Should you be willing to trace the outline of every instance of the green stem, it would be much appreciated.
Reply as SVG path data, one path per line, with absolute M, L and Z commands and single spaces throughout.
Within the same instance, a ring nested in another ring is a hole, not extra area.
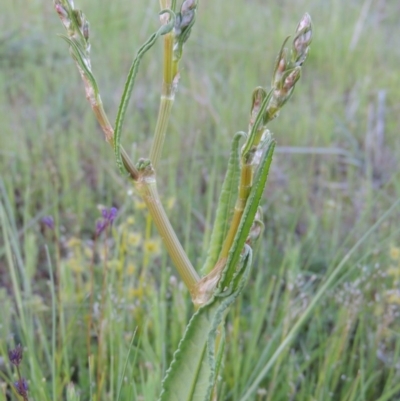
M 114 148 L 114 131 L 111 125 L 105 112 L 99 94 L 98 97 L 98 101 L 93 104 L 90 102 L 95 115 L 102 129 L 105 134 L 106 141 Z M 134 165 L 132 161 L 125 150 L 121 145 L 120 151 L 123 162 L 126 168 L 133 180 L 137 180 L 139 176 L 138 170 Z
M 168 97 L 162 95 L 161 98 L 160 107 L 157 121 L 155 131 L 154 137 L 150 154 L 149 158 L 151 161 L 154 169 L 157 170 L 158 165 L 160 160 L 165 139 L 166 132 L 171 112 L 172 107 L 174 102 L 174 96 Z
M 240 223 L 253 182 L 253 166 L 249 164 L 242 165 L 240 181 L 239 186 L 238 197 L 235 206 L 231 224 L 222 248 L 220 255 L 220 259 L 226 258 L 230 250 L 239 227 Z
M 163 80 L 159 111 L 152 146 L 149 158 L 151 160 L 153 168 L 156 170 L 162 155 L 162 151 L 164 144 L 166 132 L 174 100 L 176 83 L 174 81 L 178 74 L 178 63 L 173 60 L 173 49 L 174 37 L 172 33 L 168 33 L 164 37 L 163 73 Z
M 171 8 L 171 0 L 160 0 L 160 8 L 161 10 Z
M 98 93 L 96 94 L 90 81 L 87 77 L 83 70 L 79 66 L 79 64 L 77 64 L 80 73 L 85 87 L 86 97 L 95 115 L 97 120 L 105 135 L 106 141 L 114 148 L 114 130 L 110 122 L 104 109 L 100 94 Z M 133 180 L 137 180 L 139 176 L 138 170 L 134 165 L 132 161 L 129 157 L 127 153 L 121 145 L 121 156 L 124 164 L 129 173 Z
M 154 173 L 150 175 L 144 175 L 137 181 L 135 181 L 135 186 L 142 197 L 152 217 L 160 235 L 174 264 L 178 271 L 178 272 L 191 294 L 193 294 L 197 283 L 200 279 L 196 271 L 190 261 L 176 235 L 172 227 L 161 203 L 157 189 Z

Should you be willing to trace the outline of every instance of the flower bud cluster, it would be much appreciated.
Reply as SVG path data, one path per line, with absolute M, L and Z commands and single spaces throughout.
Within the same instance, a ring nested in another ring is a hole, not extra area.
M 189 37 L 191 32 L 191 29 L 195 21 L 196 12 L 197 6 L 197 0 L 186 0 L 182 3 L 180 11 L 176 15 L 174 30 L 174 44 L 173 48 L 174 52 L 174 59 L 177 60 L 181 59 L 183 46 Z
M 90 44 L 89 40 L 90 28 L 89 23 L 82 11 L 74 9 L 74 4 L 72 0 L 54 0 L 54 7 L 67 31 L 69 39 L 74 42 L 78 49 L 82 58 L 87 66 L 90 66 Z
M 260 147 L 265 141 L 270 134 L 267 128 L 267 123 L 278 116 L 280 110 L 292 95 L 295 86 L 300 77 L 302 65 L 308 54 L 310 45 L 312 38 L 312 26 L 310 16 L 306 13 L 303 17 L 298 25 L 291 49 L 286 48 L 285 46 L 289 38 L 285 39 L 277 58 L 272 78 L 271 89 L 268 94 L 265 89 L 261 87 L 256 88 L 253 93 L 247 140 L 242 149 L 242 155 L 246 163 L 251 163 L 256 166 L 258 161 L 257 152 L 263 151 Z
M 23 349 L 21 345 L 20 344 L 16 346 L 16 348 L 10 350 L 8 354 L 9 358 L 11 364 L 17 367 L 19 366 L 22 360 L 23 356 Z
M 14 386 L 18 394 L 25 399 L 27 398 L 27 394 L 28 388 L 29 390 L 28 384 L 25 378 L 21 378 L 21 379 L 15 382 L 14 381 Z
M 296 35 L 293 41 L 292 53 L 293 59 L 292 61 L 298 66 L 301 66 L 305 60 L 308 54 L 309 50 L 309 46 L 311 42 L 312 38 L 312 28 L 311 17 L 306 13 L 303 17 L 298 26 L 296 31 Z
M 101 214 L 102 212 L 102 218 L 96 222 L 96 231 L 95 233 L 97 237 L 110 226 L 111 226 L 116 217 L 118 212 L 117 208 L 113 207 L 109 208 L 111 209 L 103 208 Z
M 284 42 L 276 62 L 272 79 L 272 95 L 264 120 L 265 123 L 271 120 L 277 116 L 279 111 L 292 95 L 296 83 L 299 79 L 301 74 L 301 67 L 307 57 L 309 51 L 309 47 L 312 39 L 312 28 L 311 17 L 306 13 L 301 20 L 297 27 L 295 36 L 292 43 L 292 47 L 290 50 L 285 47 L 288 37 Z

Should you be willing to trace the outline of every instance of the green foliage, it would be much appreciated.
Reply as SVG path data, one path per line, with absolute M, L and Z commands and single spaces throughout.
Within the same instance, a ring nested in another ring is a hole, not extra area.
M 229 252 L 226 264 L 227 264 L 227 268 L 223 271 L 219 285 L 220 289 L 231 286 L 231 283 L 235 274 L 235 266 L 238 264 L 242 250 L 249 237 L 250 231 L 255 219 L 261 197 L 262 197 L 267 179 L 269 170 L 271 163 L 275 144 L 270 137 L 266 137 L 260 147 L 261 154 L 259 168 L 257 169 L 253 184 L 236 234 L 234 240 L 233 244 Z
M 209 273 L 217 263 L 224 240 L 228 232 L 229 225 L 232 218 L 235 204 L 238 192 L 240 167 L 239 150 L 239 140 L 245 135 L 241 133 L 237 133 L 232 142 L 232 146 L 225 178 L 222 186 L 215 219 L 213 230 L 210 241 L 207 258 L 202 271 L 204 273 Z

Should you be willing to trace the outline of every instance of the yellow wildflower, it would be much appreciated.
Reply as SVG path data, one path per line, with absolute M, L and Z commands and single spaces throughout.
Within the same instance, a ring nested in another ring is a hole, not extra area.
M 131 246 L 136 247 L 141 244 L 142 238 L 142 237 L 140 233 L 136 232 L 132 232 L 127 235 L 126 240 L 127 246 Z
M 83 252 L 86 258 L 90 260 L 93 258 L 93 250 L 90 246 L 86 245 L 85 245 L 83 249 Z
M 149 239 L 144 242 L 144 249 L 147 253 L 154 254 L 159 254 L 161 249 L 159 240 L 153 239 Z
M 398 267 L 392 266 L 387 270 L 387 274 L 395 279 L 399 279 L 400 277 L 400 268 Z
M 400 305 L 400 291 L 398 290 L 390 290 L 386 292 L 386 301 L 391 304 L 396 304 Z
M 144 291 L 143 287 L 138 287 L 140 288 L 133 288 L 128 291 L 128 298 L 131 299 L 142 299 L 144 295 Z
M 129 263 L 126 269 L 126 273 L 129 275 L 133 275 L 136 271 L 136 267 L 133 263 Z
M 400 248 L 393 245 L 392 245 L 390 249 L 390 256 L 393 261 L 397 261 L 400 260 Z
M 71 237 L 67 242 L 67 244 L 66 244 L 68 248 L 73 248 L 77 247 L 81 245 L 81 240 L 79 238 L 75 237 Z
M 135 224 L 135 220 L 133 216 L 129 216 L 126 221 L 126 224 L 129 225 L 133 225 Z

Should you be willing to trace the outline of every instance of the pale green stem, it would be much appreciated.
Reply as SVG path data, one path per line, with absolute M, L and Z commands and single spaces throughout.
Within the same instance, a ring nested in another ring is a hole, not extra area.
M 171 8 L 171 0 L 160 0 L 160 9 L 162 10 Z
M 200 278 L 187 256 L 171 225 L 160 200 L 158 193 L 154 173 L 153 175 L 141 177 L 138 181 L 135 181 L 135 185 L 138 191 L 141 195 L 152 217 L 160 235 L 175 266 L 178 272 L 191 294 L 193 294 L 196 286 Z
M 178 76 L 178 61 L 173 60 L 173 48 L 174 38 L 173 33 L 169 33 L 164 36 L 163 72 L 163 77 L 162 90 L 160 102 L 160 106 L 152 145 L 149 158 L 151 160 L 153 168 L 156 170 L 160 161 L 164 144 L 166 132 L 175 96 L 175 88 L 177 84 L 176 80 Z M 162 6 L 171 6 L 170 1 L 162 2 Z
M 160 160 L 164 144 L 166 133 L 167 128 L 171 111 L 174 101 L 174 97 L 173 95 L 169 97 L 162 95 L 161 98 L 160 107 L 153 141 L 152 146 L 149 157 L 152 163 L 154 169 L 156 170 Z
M 238 196 L 235 207 L 234 212 L 228 233 L 224 242 L 220 255 L 220 259 L 226 258 L 230 250 L 239 227 L 240 223 L 253 182 L 253 166 L 250 164 L 243 164 L 241 170 L 241 175 L 240 179 Z
M 98 101 L 94 104 L 90 102 L 95 115 L 102 129 L 105 134 L 106 140 L 113 148 L 114 144 L 114 131 L 111 125 L 105 112 L 99 95 L 97 95 Z M 121 156 L 124 164 L 130 175 L 134 180 L 138 179 L 138 172 L 132 161 L 125 150 L 121 144 Z

